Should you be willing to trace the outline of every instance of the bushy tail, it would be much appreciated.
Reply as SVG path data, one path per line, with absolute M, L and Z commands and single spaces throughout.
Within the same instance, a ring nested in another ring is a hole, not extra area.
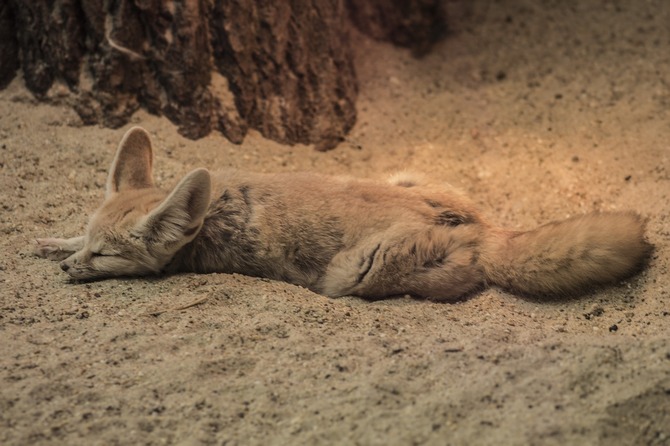
M 644 266 L 652 250 L 652 246 L 644 240 L 644 223 L 638 215 L 631 213 L 595 213 L 547 224 L 529 232 L 505 232 L 497 239 L 490 255 L 483 262 L 490 283 L 527 295 L 560 295 L 585 293 L 595 286 L 615 282 L 635 274 Z

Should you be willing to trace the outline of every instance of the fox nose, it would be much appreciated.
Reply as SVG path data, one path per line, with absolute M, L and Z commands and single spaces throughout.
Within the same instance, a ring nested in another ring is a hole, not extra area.
M 60 264 L 60 268 L 65 272 L 67 272 L 68 271 L 70 267 L 69 266 L 66 262 L 61 262 Z

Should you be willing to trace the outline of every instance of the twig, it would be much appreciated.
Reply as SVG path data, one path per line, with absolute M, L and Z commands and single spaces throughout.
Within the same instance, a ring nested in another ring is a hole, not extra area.
M 192 302 L 179 306 L 161 310 L 157 310 L 143 313 L 143 315 L 149 316 L 153 316 L 155 317 L 168 312 L 178 311 L 190 308 L 203 303 L 209 299 L 209 296 L 205 296 Z

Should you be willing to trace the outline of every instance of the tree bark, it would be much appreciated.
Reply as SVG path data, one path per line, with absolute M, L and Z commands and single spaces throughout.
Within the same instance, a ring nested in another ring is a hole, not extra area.
M 355 122 L 357 85 L 348 33 L 347 4 L 355 23 L 372 35 L 406 45 L 419 47 L 434 38 L 434 0 L 345 0 L 251 0 L 8 0 L 0 3 L 0 89 L 14 77 L 20 62 L 26 87 L 39 98 L 56 98 L 72 105 L 86 124 L 101 123 L 112 128 L 124 125 L 138 108 L 143 107 L 152 113 L 165 115 L 177 125 L 180 133 L 194 140 L 218 129 L 234 143 L 241 143 L 250 127 L 267 137 L 286 144 L 313 144 L 320 150 L 330 149 L 342 141 Z
M 315 142 L 318 149 L 329 149 L 339 143 L 355 122 L 355 102 L 357 86 L 346 28 L 343 2 L 339 0 L 293 0 L 280 2 L 273 0 L 232 0 L 216 2 L 214 10 L 213 49 L 217 68 L 229 81 L 235 96 L 237 108 L 251 126 L 261 131 L 264 135 L 281 142 Z

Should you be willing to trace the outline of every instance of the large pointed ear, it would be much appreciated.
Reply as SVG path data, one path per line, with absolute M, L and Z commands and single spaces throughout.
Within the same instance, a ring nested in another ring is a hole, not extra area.
M 113 162 L 108 175 L 106 187 L 106 195 L 125 190 L 147 188 L 153 186 L 152 170 L 152 147 L 150 137 L 146 131 L 140 127 L 134 127 L 127 131 L 119 145 Z
M 146 217 L 143 226 L 143 236 L 150 244 L 159 245 L 168 250 L 178 248 L 191 241 L 201 228 L 210 203 L 211 184 L 209 172 L 204 167 L 191 172 L 183 178 L 164 201 Z

